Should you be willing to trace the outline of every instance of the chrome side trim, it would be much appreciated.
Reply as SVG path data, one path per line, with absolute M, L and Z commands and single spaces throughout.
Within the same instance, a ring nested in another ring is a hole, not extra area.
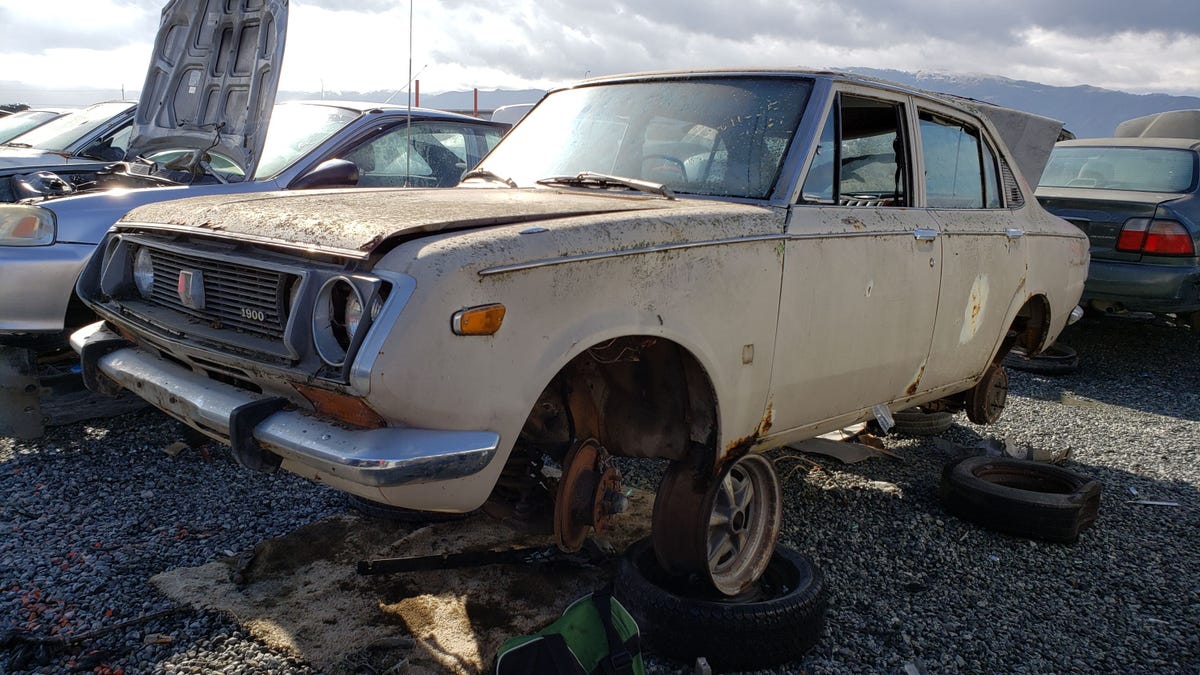
M 404 428 L 350 429 L 298 410 L 283 410 L 267 417 L 253 429 L 252 435 L 261 445 L 287 459 L 355 484 L 372 487 L 391 487 L 469 477 L 486 467 L 495 456 L 500 438 L 492 431 L 459 431 Z M 105 375 L 167 413 L 209 435 L 229 442 L 229 419 L 237 407 L 267 398 L 196 374 L 170 362 L 134 348 L 122 348 L 98 358 L 96 366 Z M 119 336 L 97 323 L 77 331 L 71 338 L 72 347 L 80 350 L 86 341 L 112 339 Z
M 786 234 L 768 234 L 742 237 L 656 245 L 650 246 L 541 259 L 486 268 L 478 272 L 479 276 L 487 276 L 575 262 L 598 260 L 666 251 L 687 249 L 739 243 L 770 241 L 788 239 Z
M 379 355 L 384 349 L 392 327 L 398 320 L 399 316 L 416 289 L 416 281 L 412 276 L 376 269 L 371 271 L 372 275 L 391 283 L 392 289 L 377 317 L 372 320 L 367 333 L 356 353 L 349 372 L 349 383 L 355 395 L 366 396 L 370 391 L 370 376 Z

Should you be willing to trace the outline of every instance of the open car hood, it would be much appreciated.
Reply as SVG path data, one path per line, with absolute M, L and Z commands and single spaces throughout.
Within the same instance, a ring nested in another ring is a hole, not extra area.
M 153 54 L 137 109 L 127 158 L 170 149 L 207 149 L 217 141 L 212 150 L 228 157 L 242 167 L 246 176 L 252 176 L 259 160 L 277 90 L 280 66 L 283 58 L 287 20 L 287 0 L 257 0 L 250 2 L 227 2 L 223 0 L 170 0 L 163 10 Z

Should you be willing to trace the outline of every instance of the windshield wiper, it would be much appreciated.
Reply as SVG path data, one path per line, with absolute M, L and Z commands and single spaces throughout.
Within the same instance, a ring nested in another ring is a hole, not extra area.
M 33 146 L 27 143 L 11 142 L 2 143 L 3 147 L 22 148 L 32 148 Z
M 583 171 L 573 176 L 556 176 L 540 179 L 535 182 L 541 185 L 562 185 L 582 187 L 605 187 L 620 186 L 652 194 L 659 195 L 668 199 L 675 199 L 674 192 L 663 184 L 637 179 L 587 171 Z
M 469 171 L 461 176 L 460 182 L 472 178 L 479 178 L 496 182 L 501 182 L 511 188 L 518 188 L 518 184 L 511 178 L 503 177 L 487 169 L 477 168 Z

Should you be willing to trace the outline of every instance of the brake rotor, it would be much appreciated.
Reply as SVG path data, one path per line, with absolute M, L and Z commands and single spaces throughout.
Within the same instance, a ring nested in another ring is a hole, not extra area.
M 554 510 L 554 528 L 556 543 L 562 550 L 569 552 L 579 551 L 592 527 L 601 535 L 609 531 L 611 516 L 624 510 L 624 501 L 619 471 L 611 462 L 611 456 L 592 438 L 573 447 L 567 454 L 563 463 L 564 469 L 557 488 Z

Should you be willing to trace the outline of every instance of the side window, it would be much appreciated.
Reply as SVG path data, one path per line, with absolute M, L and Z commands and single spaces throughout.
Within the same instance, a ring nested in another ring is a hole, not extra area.
M 901 104 L 841 94 L 828 117 L 814 158 L 802 189 L 804 203 L 818 203 L 860 206 L 906 206 L 910 203 L 903 109 Z
M 935 208 L 977 209 L 992 206 L 990 197 L 985 203 L 985 163 L 990 169 L 991 191 L 998 207 L 999 195 L 996 184 L 994 156 L 984 163 L 984 157 L 992 154 L 981 141 L 977 130 L 958 121 L 922 111 L 919 115 L 921 145 L 925 163 L 926 198 L 928 206 Z
M 986 208 L 1002 208 L 1003 204 L 1001 196 L 999 176 L 997 170 L 996 156 L 990 144 L 985 140 L 982 144 L 984 175 L 984 192 Z
M 463 172 L 474 163 L 468 156 L 468 136 L 471 131 L 453 124 L 413 124 L 411 130 L 406 125 L 400 124 L 356 147 L 341 157 L 358 165 L 360 176 L 358 185 L 369 187 L 448 187 L 456 184 Z

